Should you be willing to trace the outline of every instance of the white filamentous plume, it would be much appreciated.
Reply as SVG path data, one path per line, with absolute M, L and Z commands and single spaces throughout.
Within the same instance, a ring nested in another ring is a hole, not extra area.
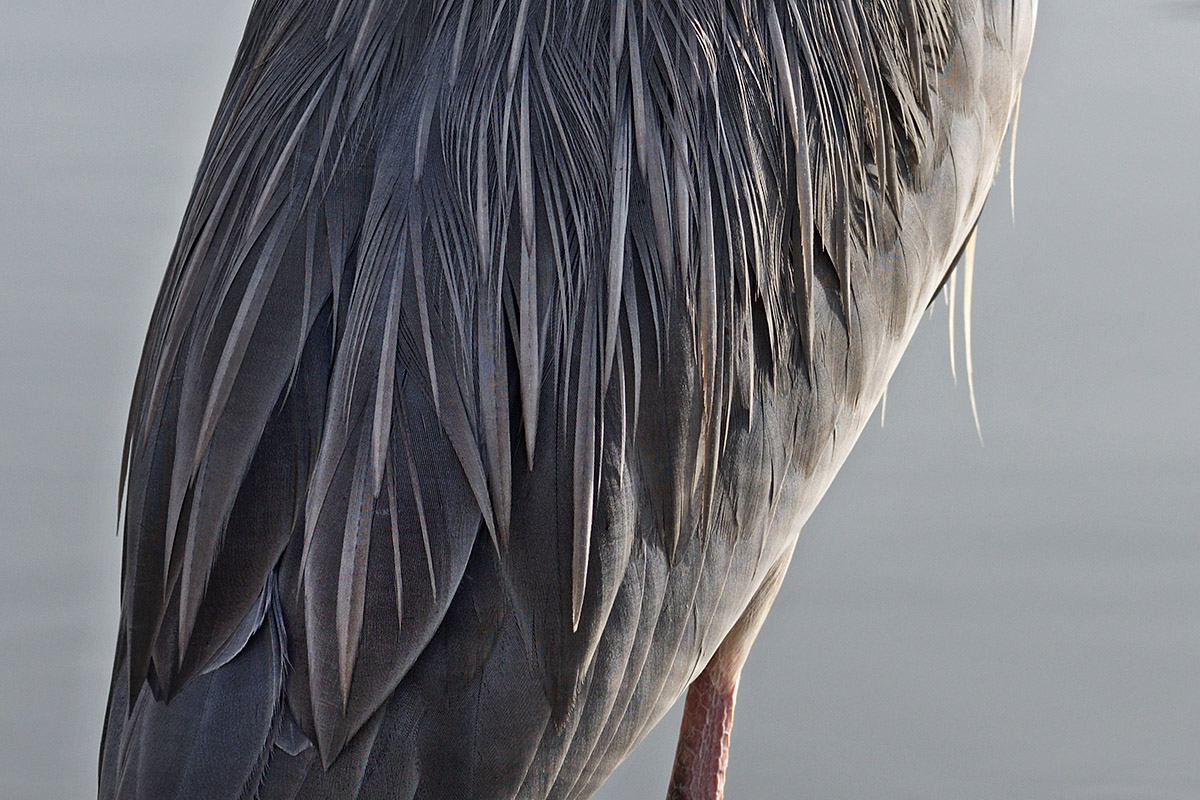
M 963 266 L 964 272 L 962 305 L 963 313 L 964 351 L 968 388 L 972 412 L 978 437 L 981 444 L 983 443 L 974 389 L 971 338 L 971 313 L 974 263 L 976 239 L 976 230 L 973 229 L 965 245 Z
M 957 380 L 955 350 L 955 327 L 954 323 L 956 310 L 957 271 L 952 271 L 949 277 L 947 289 L 948 323 L 949 353 L 951 374 L 955 385 L 957 385 Z

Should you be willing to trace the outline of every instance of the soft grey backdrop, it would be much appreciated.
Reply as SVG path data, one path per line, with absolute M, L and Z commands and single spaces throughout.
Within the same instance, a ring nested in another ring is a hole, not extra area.
M 1200 379 L 1200 276 L 1195 255 L 1200 212 L 1200 3 L 1153 0 L 1048 0 L 1043 3 L 1021 111 L 1015 228 L 1009 216 L 1006 172 L 999 180 L 981 230 L 974 305 L 976 380 L 984 446 L 976 438 L 964 384 L 950 379 L 944 306 L 923 324 L 891 386 L 885 429 L 873 423 L 803 534 L 790 576 L 744 672 L 727 789 L 730 798 L 1194 798 L 1200 795 Z M 249 4 L 248 0 L 0 1 L 0 798 L 79 798 L 94 794 L 95 761 L 115 633 L 119 572 L 115 501 L 121 431 L 144 329 Z M 602 798 L 662 797 L 673 751 L 676 710 L 605 787 Z

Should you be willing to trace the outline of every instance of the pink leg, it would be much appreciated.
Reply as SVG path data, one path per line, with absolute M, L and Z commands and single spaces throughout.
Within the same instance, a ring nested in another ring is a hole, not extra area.
M 790 547 L 766 575 L 759 589 L 700 674 L 696 677 L 688 690 L 667 800 L 722 800 L 728 759 L 734 708 L 741 667 L 781 583 L 792 554 Z
M 730 672 L 728 664 L 718 664 L 715 657 L 690 686 L 687 695 L 667 800 L 722 800 L 740 664 Z

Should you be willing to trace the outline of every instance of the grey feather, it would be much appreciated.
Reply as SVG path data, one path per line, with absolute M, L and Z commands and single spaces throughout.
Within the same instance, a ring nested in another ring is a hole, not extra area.
M 782 559 L 877 401 L 912 329 L 975 225 L 1016 99 L 1033 29 L 1033 0 L 771 0 L 593 0 L 572 5 L 541 0 L 259 0 L 254 6 L 158 299 L 138 372 L 122 456 L 122 618 L 102 756 L 102 797 L 186 796 L 191 785 L 214 797 L 586 797 L 683 691 Z

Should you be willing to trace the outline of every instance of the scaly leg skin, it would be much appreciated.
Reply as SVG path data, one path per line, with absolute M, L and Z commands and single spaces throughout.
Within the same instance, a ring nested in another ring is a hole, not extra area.
M 722 800 L 736 694 L 741 664 L 718 664 L 715 657 L 693 682 L 688 690 L 667 800 Z
M 776 595 L 792 555 L 793 548 L 789 548 L 771 569 L 745 611 L 724 639 L 704 669 L 688 689 L 667 800 L 722 800 L 736 695 L 742 665 Z

